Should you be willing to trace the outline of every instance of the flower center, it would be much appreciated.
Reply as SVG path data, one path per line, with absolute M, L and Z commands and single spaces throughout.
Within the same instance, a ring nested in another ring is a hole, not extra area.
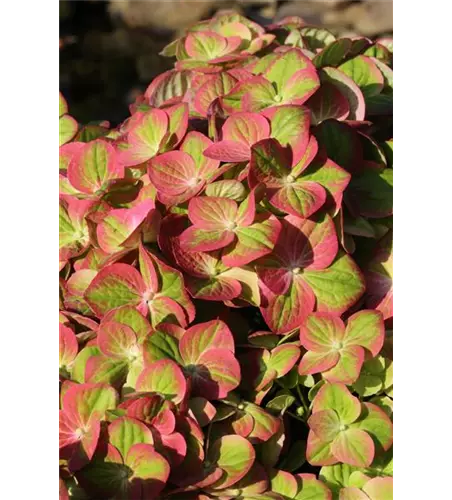
M 341 431 L 345 431 L 347 428 L 347 426 L 343 424 L 342 423 L 339 427 L 340 432 Z
M 237 407 L 239 409 L 237 410 L 243 411 L 245 409 L 245 405 L 243 403 L 239 403 Z
M 144 293 L 143 298 L 143 300 L 146 302 L 148 302 L 152 300 L 154 298 L 155 294 L 155 293 L 149 290 L 148 290 Z
M 230 222 L 226 225 L 226 229 L 230 231 L 232 231 L 236 229 L 237 228 L 237 224 L 234 222 Z
M 287 184 L 293 183 L 295 181 L 295 177 L 292 175 L 288 175 L 285 180 Z
M 282 101 L 282 97 L 281 95 L 277 95 L 274 97 L 274 101 L 279 103 L 280 102 Z
M 301 268 L 300 267 L 296 267 L 292 269 L 292 273 L 296 275 L 300 273 L 301 272 Z
M 338 350 L 342 349 L 343 345 L 343 343 L 339 341 L 334 341 L 332 345 L 333 349 Z
M 202 180 L 200 177 L 196 177 L 191 179 L 190 180 L 188 183 L 190 187 L 193 187 L 199 184 Z

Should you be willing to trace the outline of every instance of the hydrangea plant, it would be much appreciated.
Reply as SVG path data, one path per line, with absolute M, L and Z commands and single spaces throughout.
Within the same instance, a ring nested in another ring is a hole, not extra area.
M 224 11 L 194 26 L 164 49 L 162 55 L 175 58 L 174 68 L 157 77 L 130 108 L 130 116 L 115 128 L 106 122 L 79 124 L 69 113 L 68 103 L 60 93 L 60 190 L 59 215 L 60 324 L 59 328 L 60 432 L 60 499 L 201 500 L 215 499 L 270 500 L 392 500 L 392 149 L 392 39 L 336 38 L 332 33 L 293 16 L 264 28 L 234 12 Z

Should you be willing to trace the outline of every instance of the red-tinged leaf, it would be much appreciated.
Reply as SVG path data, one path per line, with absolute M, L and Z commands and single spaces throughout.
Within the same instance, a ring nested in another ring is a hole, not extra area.
M 228 50 L 228 43 L 226 38 L 212 31 L 207 31 L 203 32 L 192 32 L 188 34 L 185 40 L 185 49 L 188 55 L 195 60 L 204 61 L 209 61 L 225 54 Z
M 246 498 L 250 498 L 258 500 L 264 500 L 261 494 L 267 491 L 269 484 L 267 473 L 263 466 L 256 462 L 255 462 L 249 472 L 241 480 L 236 483 L 229 489 L 223 491 L 224 494 L 228 496 L 228 498 L 237 498 L 238 495 L 242 495 Z
M 170 70 L 161 74 L 155 78 L 153 80 L 146 90 L 144 95 L 150 106 L 159 107 L 175 99 L 182 99 L 188 89 L 191 77 L 190 72 L 184 71 Z
M 164 263 L 153 254 L 146 252 L 146 253 L 153 263 L 158 277 L 159 287 L 160 285 L 159 294 L 153 297 L 155 299 L 163 297 L 166 297 L 177 302 L 183 309 L 186 318 L 184 320 L 180 325 L 184 327 L 189 323 L 193 321 L 195 314 L 195 310 L 193 305 L 189 298 L 188 294 L 185 289 L 183 276 L 179 271 Z M 149 297 L 150 304 L 152 302 Z
M 123 359 L 117 359 L 106 357 L 102 354 L 91 355 L 86 361 L 86 364 L 84 372 L 84 381 L 91 383 L 103 383 L 108 384 L 118 389 L 125 383 L 129 369 L 129 365 L 127 361 Z
M 194 131 L 190 131 L 185 137 L 183 142 L 180 147 L 180 150 L 190 155 L 194 161 L 197 175 L 206 180 L 210 180 L 218 172 L 219 161 L 210 159 L 204 155 L 206 149 L 214 143 L 211 140 L 199 132 Z
M 307 315 L 314 309 L 315 303 L 315 297 L 310 287 L 301 279 L 294 279 L 288 290 L 283 295 L 275 294 L 269 289 L 261 289 L 262 299 L 261 312 L 265 322 L 274 333 L 283 334 L 288 332 L 298 327 Z
M 297 481 L 298 487 L 298 492 L 294 499 L 297 500 L 332 500 L 333 496 L 330 490 L 322 481 L 318 480 L 314 474 L 309 474 L 303 473 L 301 474 L 296 474 L 295 477 Z
M 116 407 L 118 396 L 115 390 L 111 387 L 105 384 L 80 384 L 71 386 L 64 395 L 62 402 L 63 411 L 79 422 L 81 426 L 88 425 L 93 421 L 102 419 L 106 411 Z
M 344 345 L 358 345 L 365 348 L 375 356 L 378 354 L 383 346 L 385 335 L 384 321 L 381 313 L 377 311 L 368 310 L 364 310 L 356 313 L 349 317 L 347 321 L 347 325 L 344 338 Z
M 222 348 L 230 350 L 233 354 L 235 349 L 233 336 L 227 325 L 222 320 L 215 320 L 205 323 L 201 323 L 193 326 L 186 331 L 180 340 L 179 349 L 183 360 L 185 364 L 196 363 L 202 353 L 211 348 Z
M 354 58 L 347 61 L 337 68 L 351 78 L 359 87 L 366 98 L 377 95 L 381 92 L 384 86 L 384 79 L 382 74 L 371 58 L 363 55 L 359 55 Z
M 339 493 L 339 500 L 369 500 L 369 498 L 363 491 L 356 487 L 353 487 L 349 486 L 351 487 L 346 487 L 341 489 Z
M 350 385 L 354 383 L 358 378 L 364 361 L 365 355 L 364 349 L 362 347 L 356 345 L 340 348 L 340 358 L 338 362 L 334 367 L 327 371 L 324 371 L 322 375 L 324 379 L 332 383 L 342 383 Z
M 137 270 L 131 266 L 126 264 L 114 264 L 105 267 L 100 271 L 91 283 L 85 293 L 85 299 L 97 316 L 101 317 L 111 310 L 121 306 L 128 305 L 139 306 L 143 300 L 143 296 L 146 291 L 145 285 L 141 276 Z
M 191 221 L 198 228 L 206 230 L 223 230 L 228 229 L 230 230 L 234 228 L 238 208 L 236 202 L 226 198 L 204 197 L 198 197 L 190 200 L 188 210 L 188 214 Z
M 193 158 L 188 154 L 182 151 L 171 151 L 158 156 L 149 161 L 149 166 L 148 173 L 151 180 L 158 190 L 159 199 L 166 204 L 170 204 L 182 203 L 198 193 L 204 186 L 204 179 L 198 175 Z
M 337 414 L 333 409 L 319 411 L 311 415 L 308 421 L 308 424 L 312 432 L 313 432 L 321 439 L 326 442 L 332 442 L 340 431 L 341 423 Z
M 241 411 L 237 411 L 235 416 L 231 423 L 231 426 L 235 434 L 244 437 L 248 438 L 253 429 L 254 425 L 254 419 L 250 414 Z
M 324 82 L 316 93 L 306 102 L 306 106 L 311 110 L 311 119 L 313 125 L 317 125 L 323 121 L 329 119 L 343 120 L 347 118 L 350 112 L 350 107 L 349 102 L 336 86 L 328 82 Z
M 374 457 L 375 451 L 374 443 L 368 434 L 362 430 L 350 428 L 340 432 L 331 444 L 331 450 L 338 461 L 357 467 L 368 467 L 372 462 Z
M 60 323 L 59 326 L 59 364 L 60 368 L 65 367 L 71 364 L 74 360 L 77 354 L 78 350 L 78 344 L 77 339 L 72 329 Z
M 258 202 L 264 192 L 262 184 L 254 187 L 244 201 L 240 204 L 237 212 L 236 221 L 237 225 L 242 228 L 250 226 L 253 222 L 255 218 L 256 214 L 256 192 L 258 196 Z
M 118 322 L 131 328 L 135 334 L 139 342 L 143 341 L 152 331 L 152 328 L 148 320 L 133 306 L 122 306 L 107 313 L 102 319 L 99 328 L 102 328 L 102 325 L 107 322 Z
M 246 80 L 238 82 L 236 86 L 232 88 L 230 92 L 221 98 L 222 103 L 225 110 L 230 113 L 234 113 L 238 111 L 249 112 L 258 112 L 267 107 L 278 104 L 275 100 L 276 92 L 270 81 L 261 76 L 256 76 Z
M 252 113 L 244 112 L 242 113 L 237 113 L 229 117 L 224 124 L 222 130 L 223 139 L 239 142 L 249 146 L 269 136 L 270 132 L 270 127 L 269 123 L 265 117 L 257 113 Z
M 164 487 L 169 476 L 170 471 L 170 467 L 166 459 L 156 452 L 153 446 L 146 444 L 136 444 L 129 449 L 124 463 L 133 471 L 133 475 L 129 479 L 129 487 L 128 492 L 129 498 L 156 498 Z
M 352 46 L 353 42 L 348 38 L 342 38 L 336 40 L 328 45 L 315 56 L 312 61 L 316 68 L 321 68 L 327 66 L 337 67 L 348 54 Z
M 64 411 L 60 411 L 59 434 L 59 445 L 61 450 L 60 454 L 69 459 L 69 467 L 71 471 L 75 471 L 86 465 L 92 458 L 96 449 L 99 438 L 100 430 L 100 422 L 96 420 L 82 426 L 79 420 Z
M 358 398 L 352 395 L 345 385 L 341 384 L 333 384 L 327 383 L 320 388 L 313 401 L 313 407 L 312 412 L 315 413 L 323 410 L 332 409 L 336 411 L 342 424 L 347 425 L 356 421 L 361 413 L 361 404 Z
M 133 445 L 141 443 L 153 444 L 153 440 L 152 433 L 148 427 L 137 419 L 126 416 L 115 419 L 108 427 L 109 442 L 120 452 L 122 457 L 125 458 Z
M 74 155 L 78 152 L 83 149 L 85 143 L 79 142 L 73 142 L 60 146 L 59 151 L 59 170 L 67 170 L 68 166 Z
M 139 251 L 139 260 L 140 270 L 143 281 L 146 288 L 147 295 L 146 299 L 147 301 L 152 300 L 153 296 L 158 292 L 160 287 L 156 269 L 152 254 L 146 250 L 144 246 L 140 242 Z
M 344 73 L 338 69 L 331 67 L 326 67 L 321 70 L 320 75 L 321 82 L 330 83 L 335 86 L 348 101 L 350 110 L 347 118 L 350 120 L 364 121 L 366 109 L 364 97 L 362 92 L 356 83 Z
M 99 139 L 85 144 L 75 152 L 68 166 L 67 172 L 68 178 L 73 187 L 86 194 L 94 194 L 107 188 L 110 180 L 119 179 L 124 176 L 124 169 L 118 161 L 117 154 L 113 146 L 104 140 Z
M 112 209 L 97 227 L 97 240 L 101 249 L 108 253 L 113 253 L 121 250 L 123 246 L 128 248 L 132 248 L 138 244 L 140 235 L 137 230 L 145 220 L 149 214 L 155 207 L 154 200 L 148 200 L 128 209 Z
M 182 140 L 186 132 L 188 124 L 188 107 L 187 103 L 179 103 L 164 109 L 168 117 L 168 129 L 167 136 L 165 139 L 164 144 L 161 145 L 160 150 L 162 153 L 170 150 L 177 146 Z
M 185 378 L 179 366 L 173 361 L 165 359 L 151 364 L 145 368 L 138 378 L 136 385 L 137 390 L 141 392 L 155 392 L 176 403 L 180 403 L 184 399 L 187 387 Z
M 189 400 L 189 405 L 190 411 L 192 415 L 201 427 L 204 427 L 210 423 L 215 416 L 217 411 L 214 405 L 205 398 L 201 396 L 197 397 L 194 397 Z
M 334 213 L 337 213 L 340 208 L 342 203 L 343 193 L 347 187 L 352 176 L 329 158 L 325 159 L 320 158 L 314 161 L 303 173 L 302 177 L 303 181 L 313 181 L 324 187 L 327 193 L 327 199 L 324 207 L 332 205 L 334 209 Z
M 302 152 L 301 157 L 298 162 L 294 161 L 294 165 L 292 168 L 291 173 L 293 177 L 297 177 L 305 171 L 312 162 L 317 155 L 318 151 L 318 143 L 315 136 L 310 136 L 307 144 L 305 148 Z
M 306 102 L 317 90 L 320 86 L 320 82 L 316 71 L 312 66 L 298 71 L 294 74 L 280 90 L 281 101 L 288 104 L 295 104 L 300 105 Z
M 224 229 L 208 230 L 204 229 L 200 229 L 196 226 L 192 226 L 185 230 L 183 234 L 181 235 L 180 240 L 181 249 L 187 252 L 204 252 L 216 250 L 226 247 L 235 240 L 235 233 Z
M 252 431 L 248 436 L 248 438 L 252 444 L 262 443 L 268 441 L 272 436 L 276 434 L 281 424 L 281 420 L 271 414 L 253 403 L 245 403 L 245 411 L 253 417 L 254 423 Z
M 188 290 L 192 297 L 199 299 L 215 301 L 223 301 L 232 300 L 238 297 L 242 292 L 242 287 L 239 281 L 234 279 L 219 276 L 206 279 L 190 277 L 186 277 L 186 285 Z
M 272 469 L 269 474 L 269 478 L 271 483 L 271 491 L 280 494 L 284 498 L 288 498 L 295 499 L 297 494 L 298 489 L 298 485 L 296 480 L 294 476 L 287 471 L 281 470 Z
M 251 444 L 244 438 L 240 436 L 228 435 L 221 438 L 214 442 L 209 452 L 208 457 L 212 463 L 216 463 L 218 467 L 222 469 L 225 473 L 221 479 L 213 485 L 215 489 L 226 488 L 230 487 L 244 477 L 250 471 L 255 459 L 255 451 Z
M 285 147 L 290 147 L 292 154 L 292 164 L 298 163 L 303 155 L 309 142 L 309 129 L 311 121 L 311 116 L 309 110 L 303 106 L 293 105 L 282 105 L 266 109 L 261 113 L 270 120 L 271 128 L 271 137 L 277 140 L 279 144 Z
M 137 343 L 137 338 L 133 330 L 129 327 L 123 324 L 113 321 L 102 321 L 97 332 L 97 341 L 100 351 L 106 356 L 116 359 L 123 359 L 133 361 L 140 353 Z
M 279 91 L 287 85 L 287 84 L 298 71 L 308 69 L 316 71 L 308 57 L 304 55 L 302 51 L 297 48 L 292 48 L 283 53 L 277 55 L 278 56 L 263 73 L 263 76 L 276 85 Z
M 326 194 L 325 189 L 321 185 L 311 181 L 298 181 L 291 182 L 286 180 L 286 185 L 280 189 L 277 190 L 275 194 L 269 197 L 269 202 L 274 206 L 284 212 L 302 218 L 307 218 L 314 214 L 324 205 L 326 198 Z
M 59 482 L 59 500 L 70 500 L 68 490 L 64 481 L 60 477 Z
M 371 479 L 363 486 L 363 490 L 371 500 L 393 500 L 393 477 L 376 477 Z
M 279 378 L 287 374 L 292 368 L 294 366 L 300 355 L 300 351 L 298 346 L 294 344 L 285 344 L 278 346 L 271 351 L 271 357 L 267 363 L 267 367 L 276 371 L 278 379 Z
M 222 256 L 222 261 L 226 266 L 233 267 L 239 267 L 244 266 L 257 259 L 272 252 L 278 238 L 281 228 L 281 224 L 275 216 L 262 213 L 262 217 L 256 217 L 256 222 L 250 226 L 244 227 L 238 227 L 235 231 L 238 241 L 225 250 L 225 252 Z
M 303 274 L 303 279 L 312 290 L 316 298 L 316 307 L 319 312 L 330 312 L 338 314 L 342 314 L 358 300 L 364 292 L 365 288 L 364 281 L 358 267 L 351 258 L 347 255 L 339 253 L 336 259 L 328 268 L 320 270 L 305 270 Z
M 301 326 L 300 331 L 300 342 L 307 350 L 322 353 L 328 352 L 333 348 L 339 349 L 340 345 L 343 341 L 345 333 L 345 326 L 340 317 L 330 314 L 317 312 L 309 315 Z
M 304 220 L 290 215 L 282 219 L 282 229 L 273 251 L 271 255 L 259 260 L 256 264 L 256 271 L 261 281 L 275 294 L 285 294 L 294 279 L 301 280 L 304 275 L 299 273 L 304 270 L 317 269 L 324 269 L 332 263 L 337 253 L 338 244 L 334 224 L 328 215 L 315 217 L 311 220 Z
M 321 352 L 309 351 L 304 354 L 300 362 L 298 369 L 298 373 L 301 375 L 307 375 L 324 372 L 334 367 L 338 362 L 340 358 L 339 352 L 335 351 L 327 352 Z
M 227 72 L 222 72 L 212 76 L 197 90 L 194 100 L 194 108 L 202 117 L 207 117 L 209 107 L 214 100 L 228 93 L 234 86 L 238 80 L 235 76 Z
M 153 109 L 144 113 L 137 117 L 128 133 L 126 146 L 118 150 L 119 160 L 125 166 L 131 166 L 138 165 L 146 161 L 155 156 L 158 152 L 167 135 L 169 120 L 168 116 L 163 110 L 157 109 Z
M 246 25 L 239 22 L 228 22 L 225 24 L 220 24 L 218 28 L 218 32 L 222 35 L 226 37 L 234 36 L 239 36 L 243 40 L 251 41 L 253 35 L 250 29 Z
M 282 146 L 276 139 L 265 139 L 252 146 L 251 153 L 250 168 L 248 178 L 251 188 L 255 187 L 259 183 L 264 183 L 269 188 L 279 188 L 285 185 L 286 180 L 291 173 L 290 167 L 292 163 L 292 157 L 290 151 Z
M 59 145 L 61 146 L 67 143 L 74 138 L 77 132 L 78 128 L 78 124 L 76 120 L 71 116 L 66 114 L 59 118 Z
M 333 465 L 337 463 L 338 461 L 331 451 L 331 443 L 325 441 L 319 438 L 315 433 L 311 431 L 308 435 L 307 441 L 306 452 L 306 458 L 309 463 L 314 466 L 322 466 Z
M 393 423 L 383 410 L 374 404 L 365 402 L 367 403 L 363 403 L 363 410 L 358 420 L 352 424 L 353 428 L 361 429 L 371 436 L 378 450 L 382 450 L 387 451 L 392 446 L 393 440 Z
M 167 322 L 171 323 L 175 322 L 182 326 L 186 326 L 187 323 L 185 311 L 179 303 L 169 297 L 159 296 L 148 301 L 147 304 L 152 326 L 157 327 L 160 323 Z
M 166 457 L 172 468 L 173 468 L 181 464 L 186 456 L 187 448 L 186 442 L 182 434 L 176 432 L 170 435 L 161 435 L 161 445 L 159 442 L 158 448 L 161 453 Z
M 75 310 L 83 314 L 92 314 L 90 309 L 83 297 L 86 290 L 94 278 L 97 274 L 97 271 L 89 269 L 83 269 L 73 273 L 67 281 L 65 289 L 66 293 L 64 299 L 65 307 L 69 309 Z
M 223 140 L 213 144 L 206 149 L 205 154 L 206 157 L 219 161 L 235 163 L 244 162 L 248 161 L 250 157 L 250 150 L 249 146 L 241 142 L 230 140 Z
M 191 374 L 192 388 L 193 394 L 205 397 L 209 399 L 220 399 L 226 397 L 230 391 L 234 390 L 239 385 L 241 377 L 240 366 L 234 355 L 230 350 L 222 348 L 209 348 L 200 355 L 195 363 L 186 365 L 186 371 Z

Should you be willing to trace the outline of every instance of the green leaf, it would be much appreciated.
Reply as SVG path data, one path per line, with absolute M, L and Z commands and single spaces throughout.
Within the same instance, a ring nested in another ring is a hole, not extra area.
M 213 444 L 208 454 L 208 459 L 219 467 L 225 472 L 225 476 L 222 477 L 219 482 L 215 483 L 215 488 L 225 488 L 230 486 L 238 481 L 248 473 L 254 463 L 255 457 L 255 453 L 254 449 L 248 440 L 238 435 L 228 435 L 220 438 Z
M 346 254 L 340 252 L 334 262 L 327 269 L 312 271 L 305 270 L 303 274 L 304 281 L 308 283 L 314 292 L 317 300 L 317 311 L 333 312 L 340 314 L 344 312 L 356 302 L 361 297 L 365 290 L 365 284 L 360 270 L 353 260 Z
M 59 144 L 60 146 L 68 142 L 76 135 L 78 128 L 78 124 L 76 120 L 72 117 L 68 115 L 60 116 L 59 123 Z
M 393 426 L 391 421 L 384 411 L 372 403 L 363 403 L 363 411 L 359 419 L 351 425 L 354 428 L 366 431 L 373 439 L 377 447 L 377 451 L 382 449 L 386 451 L 392 445 L 393 437 Z
M 384 85 L 384 80 L 382 74 L 374 62 L 367 56 L 360 55 L 350 60 L 339 66 L 339 69 L 355 81 L 362 91 L 365 97 L 366 98 L 377 95 L 380 93 Z
M 131 448 L 134 444 L 143 443 L 153 444 L 153 438 L 150 429 L 143 423 L 131 417 L 122 417 L 115 420 L 108 426 L 109 442 L 117 448 L 121 454 L 124 459 Z
M 182 364 L 182 360 L 179 353 L 178 340 L 165 332 L 156 331 L 147 337 L 143 344 L 143 353 L 146 364 L 149 364 L 162 359 L 170 359 L 179 363 Z
M 350 183 L 349 188 L 348 198 L 353 208 L 353 211 L 362 216 L 376 218 L 385 217 L 391 215 L 393 211 L 393 169 L 387 168 L 382 170 L 368 169 L 362 173 L 353 177 Z
M 337 435 L 331 445 L 331 451 L 338 460 L 344 463 L 359 467 L 366 467 L 371 464 L 375 453 L 374 443 L 367 433 L 357 428 L 348 428 Z
M 336 67 L 344 58 L 349 51 L 352 45 L 352 41 L 347 38 L 341 38 L 331 43 L 327 46 L 319 53 L 314 57 L 312 61 L 317 69 L 321 68 L 325 66 L 329 66 Z
M 76 382 L 81 383 L 85 383 L 85 371 L 87 362 L 89 358 L 94 356 L 102 354 L 97 346 L 86 346 L 79 352 L 73 363 L 71 371 L 71 379 Z
M 357 420 L 361 413 L 361 404 L 358 398 L 352 395 L 345 385 L 341 384 L 333 384 L 327 383 L 321 387 L 313 402 L 313 413 L 324 410 L 331 409 L 337 412 L 338 415 L 342 424 L 347 425 Z
M 288 409 L 296 400 L 296 399 L 292 394 L 288 393 L 281 393 L 271 400 L 266 404 L 266 408 L 273 410 L 279 411 L 280 413 L 284 413 L 284 411 Z
M 309 49 L 313 50 L 317 49 L 321 49 L 327 46 L 332 43 L 336 40 L 335 36 L 329 31 L 327 29 L 307 26 L 300 29 L 303 39 L 307 42 Z

